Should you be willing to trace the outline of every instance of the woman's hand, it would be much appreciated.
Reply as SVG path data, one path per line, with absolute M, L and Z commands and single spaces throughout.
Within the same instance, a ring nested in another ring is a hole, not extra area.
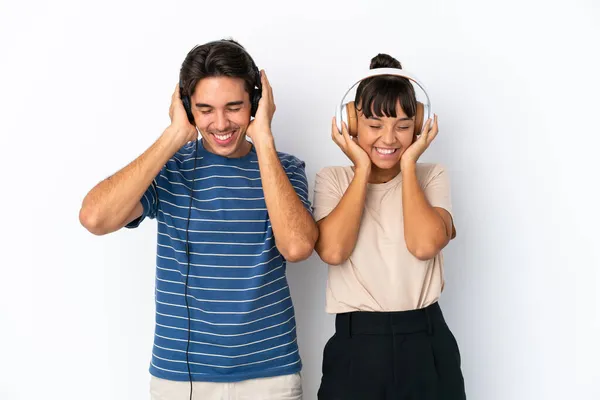
M 333 140 L 353 163 L 356 169 L 363 169 L 370 170 L 371 165 L 371 161 L 369 156 L 359 145 L 356 138 L 349 135 L 346 124 L 342 122 L 342 134 L 338 130 L 335 117 L 332 120 L 332 133 L 331 135 Z
M 422 134 L 418 138 L 401 156 L 401 169 L 416 164 L 421 155 L 423 154 L 438 134 L 438 122 L 437 115 L 434 115 L 434 122 L 432 127 L 431 123 L 431 119 L 428 119 Z

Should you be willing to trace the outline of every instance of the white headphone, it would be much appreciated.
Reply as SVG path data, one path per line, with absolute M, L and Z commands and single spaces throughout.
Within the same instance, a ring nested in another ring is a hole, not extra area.
M 353 101 L 344 103 L 346 97 L 351 90 L 363 80 L 371 77 L 385 75 L 392 75 L 406 78 L 418 85 L 424 93 L 426 97 L 426 105 L 417 101 L 417 111 L 415 117 L 415 134 L 420 135 L 425 127 L 424 121 L 431 118 L 433 121 L 433 115 L 430 98 L 423 84 L 413 75 L 408 73 L 401 69 L 391 68 L 377 68 L 369 70 L 366 75 L 356 81 L 345 93 L 339 105 L 336 109 L 335 117 L 337 126 L 340 133 L 342 132 L 342 121 L 345 122 L 348 128 L 349 134 L 356 135 L 357 121 L 356 109 Z

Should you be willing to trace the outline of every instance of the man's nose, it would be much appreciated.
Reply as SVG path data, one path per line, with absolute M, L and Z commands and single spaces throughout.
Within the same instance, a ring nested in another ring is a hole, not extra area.
M 229 125 L 229 122 L 224 112 L 222 111 L 217 111 L 216 114 L 215 128 L 220 131 L 222 131 L 226 130 Z

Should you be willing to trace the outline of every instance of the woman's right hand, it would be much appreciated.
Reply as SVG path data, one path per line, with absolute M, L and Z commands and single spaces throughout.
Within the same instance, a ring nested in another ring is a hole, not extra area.
M 371 162 L 369 155 L 361 148 L 357 142 L 357 138 L 349 135 L 346 124 L 342 121 L 342 134 L 338 130 L 335 117 L 332 120 L 332 139 L 341 149 L 344 153 L 353 163 L 356 169 L 363 169 L 370 170 Z
M 171 100 L 171 104 L 169 110 L 169 116 L 171 120 L 170 128 L 184 144 L 190 142 L 196 141 L 198 138 L 198 132 L 195 126 L 190 123 L 182 101 L 180 95 L 180 89 L 179 84 L 177 84 Z

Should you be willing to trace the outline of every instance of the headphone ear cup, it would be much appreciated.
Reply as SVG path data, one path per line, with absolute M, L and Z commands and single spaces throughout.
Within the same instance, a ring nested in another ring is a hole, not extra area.
M 259 102 L 262 96 L 262 87 L 261 74 L 259 69 L 254 64 L 254 69 L 256 82 L 255 83 L 256 87 L 253 90 L 251 94 L 251 117 L 255 117 L 257 111 L 259 106 Z
M 180 83 L 180 96 L 189 121 L 193 126 L 195 126 L 195 122 L 191 109 L 191 104 L 189 96 L 183 94 L 183 91 L 181 81 Z
M 258 105 L 262 94 L 260 89 L 254 89 L 252 94 L 251 105 L 251 116 L 254 118 L 258 109 Z
M 416 112 L 415 117 L 415 124 L 414 135 L 415 137 L 419 136 L 422 132 L 423 125 L 424 121 L 423 120 L 425 113 L 425 108 L 426 108 L 423 103 L 419 102 L 417 102 Z
M 354 101 L 351 101 L 344 106 L 344 110 L 342 114 L 348 128 L 348 132 L 350 136 L 357 136 L 358 134 L 357 130 L 358 120 L 357 113 Z

